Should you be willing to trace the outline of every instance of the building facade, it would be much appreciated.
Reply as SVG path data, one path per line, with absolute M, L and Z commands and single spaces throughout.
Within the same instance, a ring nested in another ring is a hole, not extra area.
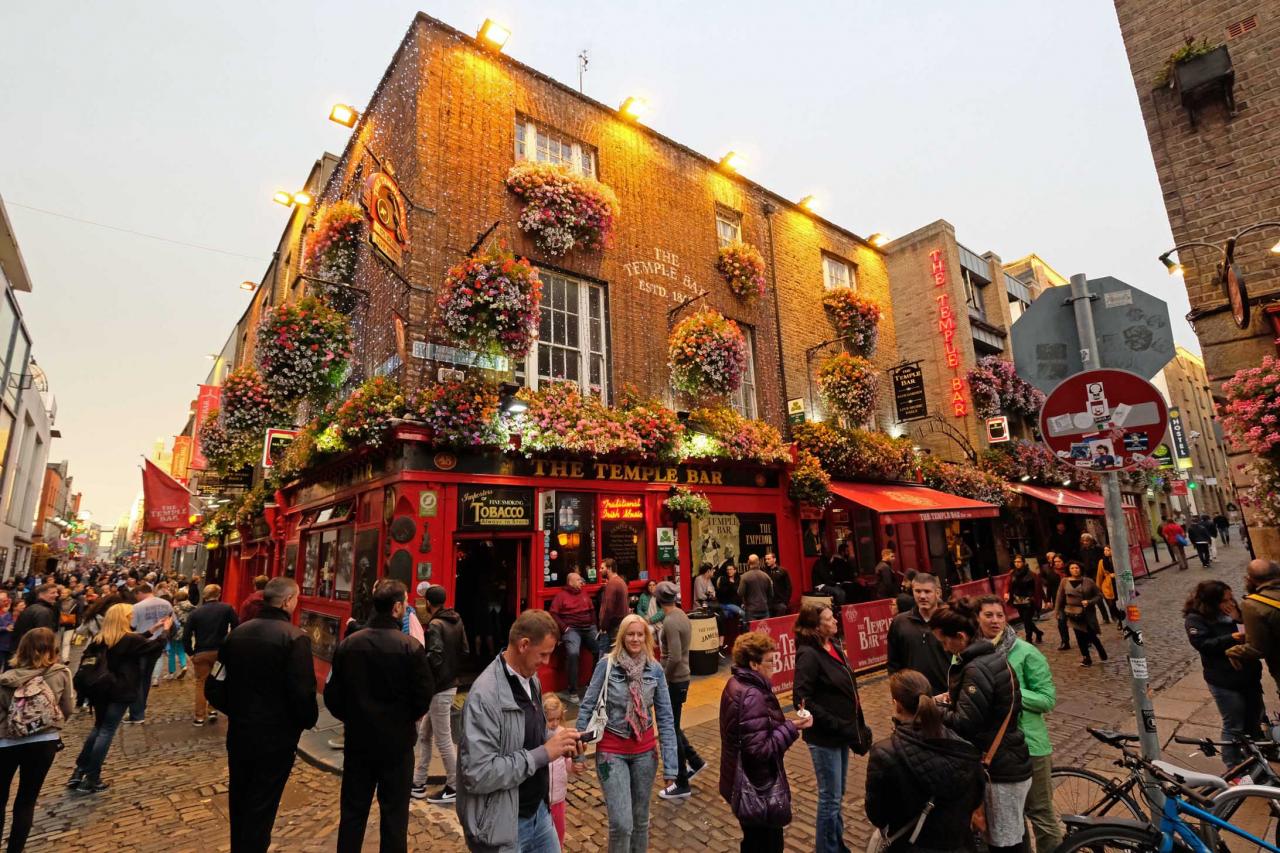
M 1174 510 L 1214 516 L 1238 509 L 1228 467 L 1226 444 L 1216 417 L 1212 391 L 1203 359 L 1178 345 L 1174 359 L 1162 370 L 1163 384 L 1170 410 L 1172 444 L 1170 458 L 1183 485 L 1176 487 L 1178 493 L 1170 496 L 1170 503 Z

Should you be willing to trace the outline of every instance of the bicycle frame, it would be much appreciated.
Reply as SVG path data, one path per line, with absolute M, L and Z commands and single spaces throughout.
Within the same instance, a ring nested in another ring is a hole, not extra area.
M 1214 853 L 1196 832 L 1180 818 L 1184 814 L 1192 816 L 1220 830 L 1245 839 L 1272 853 L 1280 853 L 1280 848 L 1242 829 L 1203 809 L 1189 803 L 1176 796 L 1170 796 L 1166 794 L 1159 828 L 1162 835 L 1159 849 L 1161 853 L 1172 853 L 1174 836 L 1180 838 L 1195 853 Z

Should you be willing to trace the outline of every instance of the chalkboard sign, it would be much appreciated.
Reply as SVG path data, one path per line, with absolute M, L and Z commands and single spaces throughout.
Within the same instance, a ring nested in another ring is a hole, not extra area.
M 614 559 L 619 573 L 629 580 L 639 579 L 641 570 L 644 566 L 643 554 L 645 533 L 643 525 L 622 521 L 624 522 L 601 522 L 602 535 L 601 540 L 602 557 Z
M 923 373 L 918 364 L 908 364 L 895 369 L 891 372 L 897 418 L 898 422 L 917 420 L 927 417 L 928 412 Z

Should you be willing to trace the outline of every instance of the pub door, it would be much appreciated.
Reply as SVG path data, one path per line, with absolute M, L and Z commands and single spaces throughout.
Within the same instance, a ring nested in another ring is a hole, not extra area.
M 454 540 L 455 566 L 455 607 L 463 621 L 472 654 L 470 664 L 461 675 L 463 682 L 468 683 L 483 669 L 506 644 L 507 634 L 518 613 L 529 607 L 532 598 L 529 565 L 530 542 L 528 537 L 458 536 Z

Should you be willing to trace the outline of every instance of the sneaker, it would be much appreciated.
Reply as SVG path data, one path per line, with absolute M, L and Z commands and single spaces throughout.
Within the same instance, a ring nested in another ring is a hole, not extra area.
M 1108 653 L 1103 649 L 1099 649 L 1099 656 L 1102 662 L 1106 662 L 1109 658 Z
M 208 713 L 208 720 L 211 722 L 216 720 L 218 716 L 218 712 L 216 710 L 210 709 Z
M 691 795 L 691 790 L 687 784 L 682 786 L 673 781 L 659 792 L 659 797 L 665 800 L 672 800 L 689 798 Z
M 702 759 L 698 759 L 696 763 L 692 761 L 688 762 L 688 770 L 687 779 L 691 781 L 706 768 L 707 762 Z
M 89 794 L 95 794 L 109 789 L 109 783 L 101 782 L 91 783 L 86 780 L 80 783 L 74 790 L 76 793 Z
M 193 720 L 193 725 L 197 727 L 203 727 L 205 724 L 205 720 L 197 718 Z
M 414 785 L 411 787 L 410 794 L 413 799 L 427 799 L 427 786 L 423 784 L 421 785 Z
M 83 774 L 79 769 L 75 770 L 66 784 L 66 788 L 77 788 L 83 781 Z
M 1093 665 L 1093 661 L 1090 659 L 1085 659 L 1080 662 L 1079 666 L 1084 667 L 1090 667 Z
M 445 785 L 440 792 L 432 796 L 427 797 L 428 802 L 435 804 L 453 804 L 456 800 L 456 791 L 452 786 Z
M 125 722 L 136 725 L 141 725 L 145 723 L 145 718 L 140 718 L 138 719 L 129 719 Z

